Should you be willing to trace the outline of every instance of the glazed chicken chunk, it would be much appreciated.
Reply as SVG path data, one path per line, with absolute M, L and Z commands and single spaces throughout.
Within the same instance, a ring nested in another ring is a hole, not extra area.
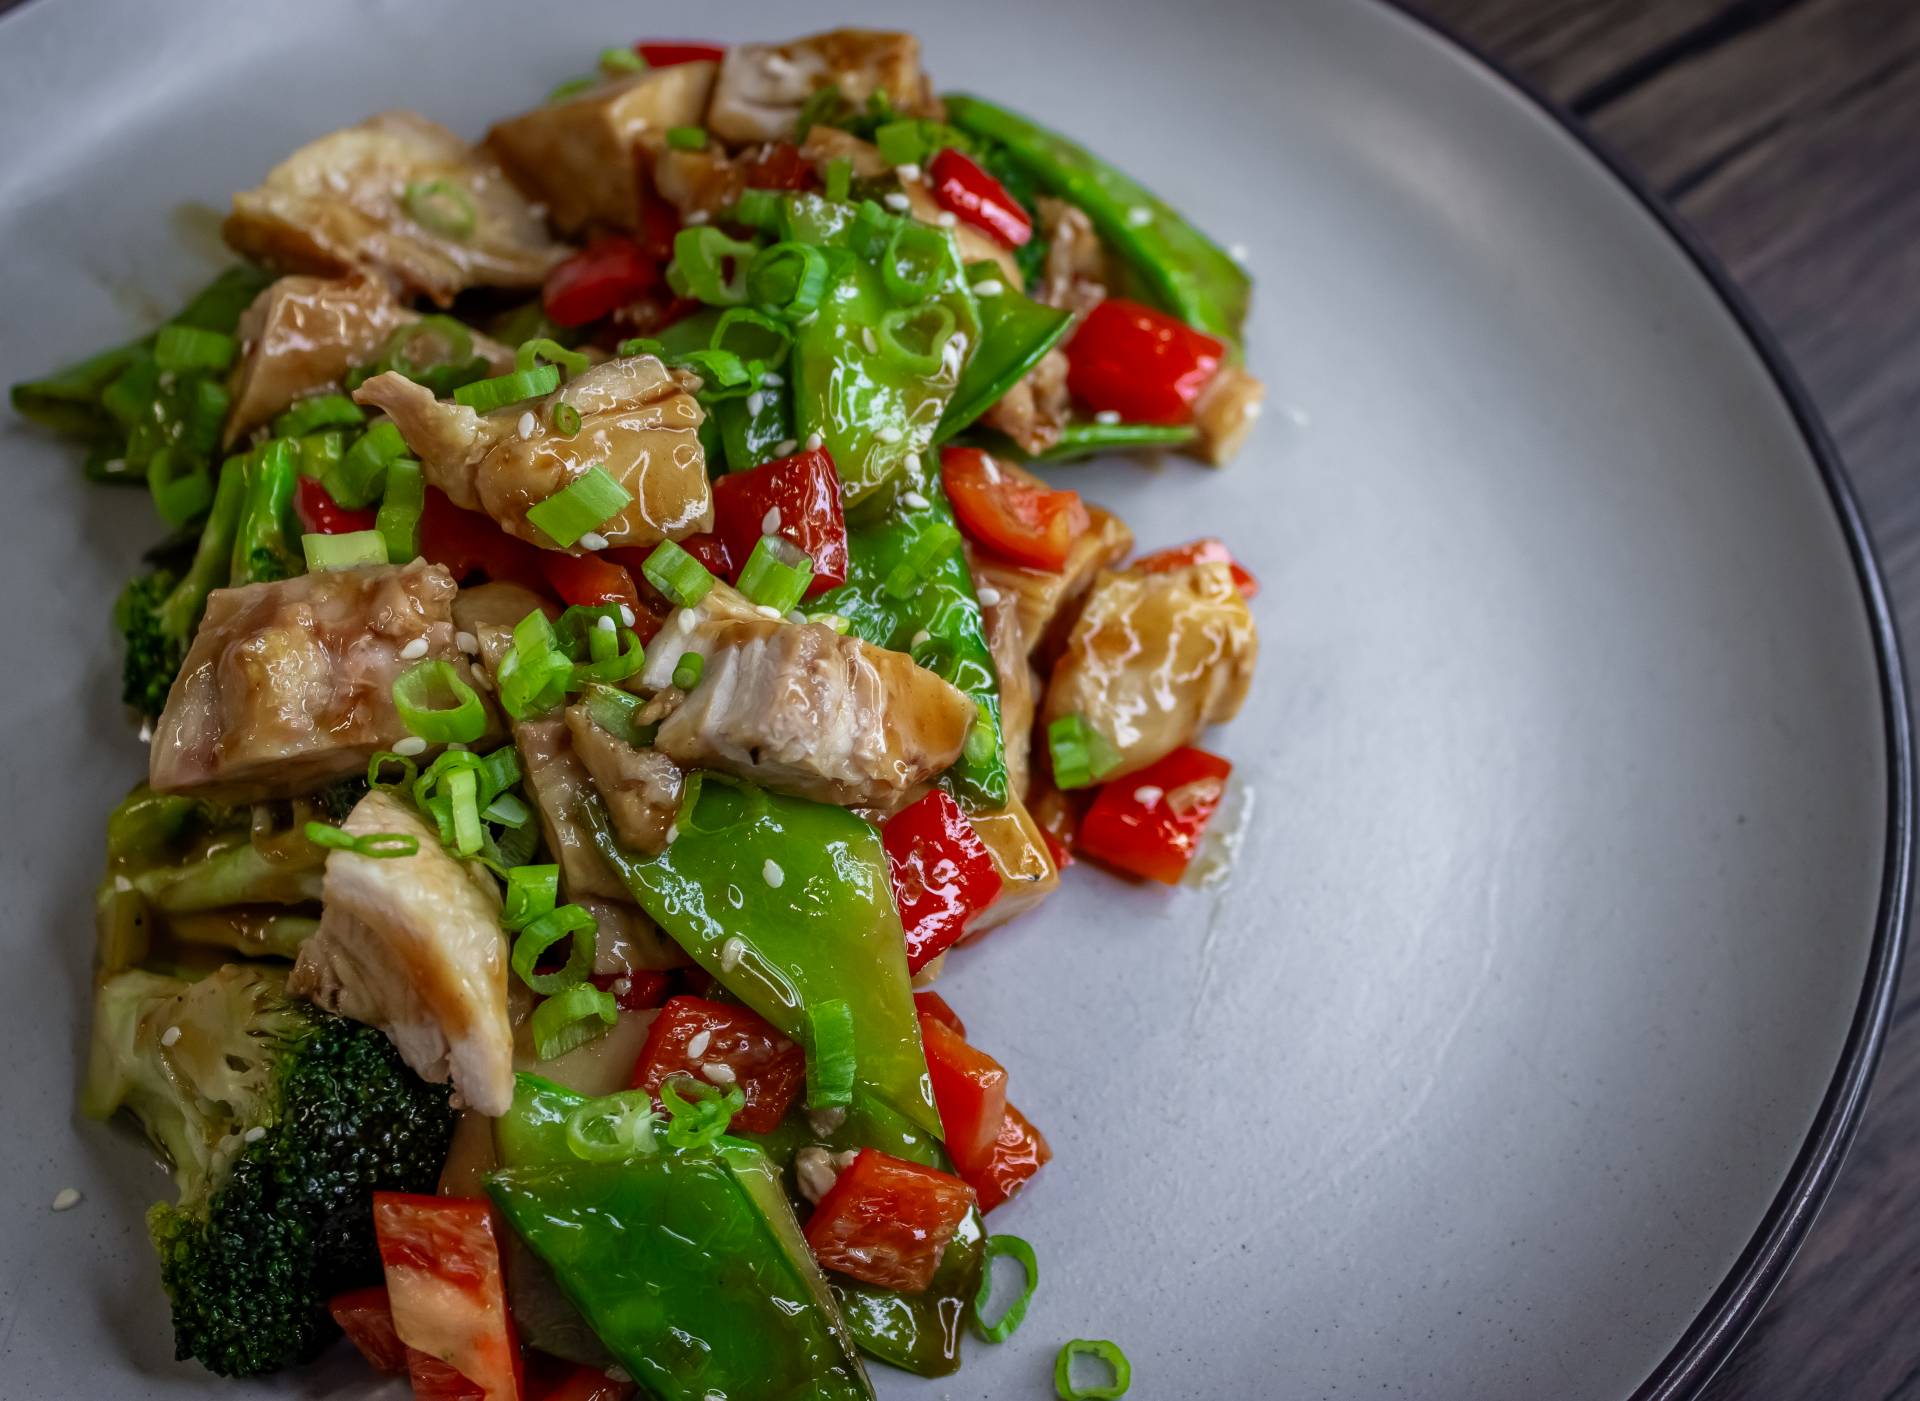
M 529 205 L 496 164 L 443 127 L 413 112 L 391 111 L 310 142 L 273 169 L 259 188 L 236 195 L 223 234 L 239 253 L 287 271 L 337 275 L 358 269 L 383 277 L 405 294 L 423 295 L 444 306 L 470 287 L 533 288 L 566 250 L 552 241 Z
M 575 754 L 592 779 L 609 812 L 615 833 L 623 846 L 637 854 L 652 856 L 667 846 L 667 834 L 679 810 L 684 778 L 677 764 L 656 749 L 637 747 L 599 725 L 586 705 L 578 704 L 568 707 L 564 716 Z
M 444 567 L 419 562 L 316 573 L 214 592 L 156 727 L 150 758 L 150 780 L 154 789 L 237 802 L 295 795 L 364 770 L 370 755 L 409 736 L 393 704 L 391 689 L 397 676 L 425 659 L 444 659 L 470 684 L 473 673 L 456 645 L 451 609 L 457 588 Z
M 1102 573 L 1089 594 L 1050 676 L 1042 714 L 1045 723 L 1075 713 L 1083 716 L 1120 751 L 1121 763 L 1109 777 L 1128 775 L 1195 741 L 1205 726 L 1232 718 L 1246 695 L 1258 651 L 1253 617 L 1226 563 L 1209 561 L 1162 572 L 1130 570 Z
M 722 141 L 741 143 L 790 138 L 805 101 L 818 89 L 835 85 L 845 99 L 859 107 L 875 92 L 885 92 L 895 111 L 908 116 L 935 115 L 938 111 L 928 79 L 920 67 L 918 42 L 911 34 L 858 29 L 839 29 L 778 44 L 735 44 L 726 51 L 705 124 Z
M 386 410 L 422 465 L 424 478 L 462 508 L 484 512 L 509 533 L 545 549 L 558 547 L 526 513 L 599 465 L 629 493 L 631 501 L 597 530 L 613 546 L 646 546 L 712 528 L 712 500 L 698 430 L 705 416 L 683 378 L 650 355 L 616 358 L 582 372 L 542 401 L 513 405 L 484 416 L 461 404 L 437 400 L 430 390 L 392 371 L 369 379 L 354 395 L 357 402 Z M 565 403 L 581 416 L 578 432 L 566 437 L 552 425 L 554 409 Z
M 327 857 L 321 925 L 303 946 L 288 983 L 289 991 L 331 1012 L 383 1029 L 411 1069 L 428 1081 L 453 1083 L 458 1101 L 494 1117 L 510 1107 L 513 1087 L 512 1034 L 508 1010 L 508 949 L 492 881 L 455 860 L 409 804 L 376 789 L 361 800 L 341 826 L 351 835 L 396 834 L 416 838 L 419 850 L 411 856 L 375 858 L 335 849 Z

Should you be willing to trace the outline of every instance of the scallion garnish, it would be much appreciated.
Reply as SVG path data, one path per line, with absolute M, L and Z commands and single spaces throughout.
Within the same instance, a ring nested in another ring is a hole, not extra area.
M 1086 787 L 1103 780 L 1120 764 L 1122 757 L 1107 738 L 1082 715 L 1075 713 L 1057 718 L 1048 725 L 1047 737 L 1055 783 L 1061 790 Z
M 758 251 L 756 244 L 734 240 L 709 224 L 679 230 L 674 239 L 674 258 L 669 272 L 677 275 L 688 295 L 710 305 L 730 306 L 744 303 L 746 299 L 746 271 Z
M 590 367 L 591 361 L 585 354 L 567 348 L 548 337 L 536 337 L 523 342 L 517 347 L 515 355 L 515 369 L 522 372 L 532 370 L 542 363 L 558 366 L 569 376 L 581 373 Z
M 554 392 L 559 387 L 561 376 L 559 368 L 550 364 L 542 364 L 531 369 L 483 379 L 461 386 L 453 391 L 453 398 L 458 403 L 484 413 Z
M 708 143 L 708 135 L 703 127 L 692 125 L 679 125 L 668 128 L 665 135 L 668 146 L 672 149 L 682 151 L 704 150 Z
M 922 163 L 928 154 L 927 140 L 918 121 L 902 120 L 883 124 L 874 130 L 872 140 L 887 164 L 894 167 Z
M 513 630 L 514 648 L 500 663 L 497 678 L 502 705 L 515 720 L 549 711 L 565 699 L 573 665 L 560 649 L 552 624 L 543 612 L 534 609 Z
M 618 1018 L 618 1005 L 612 994 L 582 981 L 541 1002 L 532 1013 L 530 1024 L 536 1055 L 543 1060 L 551 1060 L 603 1034 Z
M 546 101 L 550 103 L 568 100 L 594 88 L 602 81 L 601 75 L 596 74 L 577 77 L 563 81 L 548 92 Z
M 526 518 L 563 548 L 570 548 L 584 535 L 595 530 L 621 512 L 633 499 L 631 494 L 597 463 L 557 493 L 528 509 Z
M 1022 1238 L 1000 1233 L 986 1238 L 981 1264 L 980 1282 L 974 1300 L 974 1329 L 983 1340 L 994 1343 L 1002 1342 L 1016 1331 L 1023 1319 L 1038 1283 L 1037 1261 L 1032 1246 Z M 993 1261 L 1002 1257 L 1012 1258 L 1021 1265 L 1025 1278 L 1024 1289 L 1007 1306 L 996 1321 L 990 1324 L 986 1320 L 986 1311 L 993 1286 Z
M 896 300 L 907 305 L 918 304 L 929 296 L 948 259 L 949 239 L 944 231 L 911 219 L 900 219 L 895 222 L 882 252 L 879 264 L 883 283 Z
M 778 535 L 764 535 L 756 544 L 740 575 L 738 589 L 753 603 L 774 609 L 783 615 L 797 606 L 814 578 L 811 556 Z
M 516 932 L 525 928 L 534 920 L 556 908 L 559 869 L 557 864 L 517 866 L 508 876 L 502 920 L 505 929 Z
M 215 485 L 211 471 L 204 463 L 193 461 L 188 454 L 163 446 L 153 451 L 147 465 L 147 480 L 151 496 L 157 511 L 168 525 L 176 527 L 185 526 L 205 513 L 211 504 L 215 493 Z
M 302 535 L 302 548 L 307 570 L 313 572 L 341 570 L 388 563 L 388 555 L 385 537 L 377 530 L 330 534 L 311 533 Z
M 387 562 L 404 564 L 418 556 L 418 535 L 425 502 L 422 468 L 416 460 L 402 458 L 388 464 L 383 498 L 376 516 L 376 529 L 385 542 Z
M 214 330 L 175 323 L 163 326 L 156 335 L 153 347 L 153 362 L 162 373 L 224 370 L 231 365 L 239 347 L 233 337 Z
M 480 738 L 486 727 L 486 710 L 475 691 L 463 680 L 450 662 L 438 658 L 422 661 L 401 674 L 392 684 L 392 699 L 400 719 L 410 733 L 433 743 L 472 743 Z
M 658 1121 L 651 1094 L 642 1090 L 628 1090 L 587 1100 L 572 1111 L 565 1123 L 566 1144 L 575 1157 L 588 1162 L 617 1162 L 657 1152 L 654 1131 Z
M 599 56 L 599 67 L 608 74 L 629 74 L 645 71 L 648 67 L 646 59 L 632 48 L 609 47 L 602 50 Z
M 851 1105 L 855 1068 L 855 1045 L 852 1009 L 846 1000 L 832 999 L 810 1005 L 806 1010 L 806 1070 L 807 1104 L 811 1109 Z
M 550 423 L 556 433 L 567 438 L 576 437 L 582 426 L 581 415 L 575 406 L 564 401 L 559 401 L 554 404 L 550 414 Z
M 757 364 L 765 369 L 777 367 L 785 361 L 791 349 L 792 334 L 784 323 L 762 312 L 736 306 L 724 312 L 715 324 L 709 343 L 709 349 L 733 353 L 746 365 Z
M 826 257 L 818 247 L 793 241 L 781 241 L 757 253 L 748 268 L 747 287 L 750 300 L 783 316 L 796 319 L 816 309 L 824 296 L 829 281 Z
M 683 1074 L 675 1074 L 662 1081 L 658 1094 L 670 1117 L 667 1132 L 668 1142 L 674 1148 L 695 1150 L 711 1147 L 724 1135 L 732 1119 L 745 1105 L 744 1091 L 737 1085 L 721 1089 Z
M 329 428 L 357 427 L 365 422 L 366 413 L 345 394 L 323 393 L 300 400 L 273 420 L 270 431 L 274 437 L 298 438 Z
M 375 752 L 369 759 L 366 774 L 366 780 L 370 788 L 389 790 L 404 790 L 411 787 L 416 780 L 418 769 L 413 759 L 385 750 Z M 396 779 L 387 777 L 389 766 L 398 766 L 401 775 Z
M 349 448 L 333 470 L 324 470 L 319 481 L 336 503 L 350 509 L 361 509 L 378 499 L 384 488 L 385 474 L 389 464 L 405 455 L 407 445 L 397 426 L 387 419 L 376 423 Z
M 374 833 L 357 836 L 331 824 L 316 821 L 305 824 L 304 833 L 309 842 L 324 848 L 349 851 L 373 859 L 388 859 L 411 856 L 419 851 L 418 837 L 405 833 Z
M 783 221 L 783 208 L 781 196 L 773 190 L 759 189 L 748 189 L 741 192 L 727 218 L 727 222 L 753 228 L 765 233 L 775 233 Z
M 700 653 L 686 652 L 676 663 L 671 679 L 673 686 L 683 691 L 689 691 L 698 685 L 704 670 L 704 658 Z
M 462 240 L 473 234 L 476 223 L 476 209 L 471 193 L 460 184 L 444 177 L 409 184 L 405 190 L 403 200 L 408 216 L 432 233 L 454 240 Z
M 713 587 L 715 580 L 710 571 L 682 547 L 673 541 L 663 541 L 648 557 L 642 567 L 643 576 L 661 593 L 677 606 L 689 608 L 696 606 Z
M 1123 1351 L 1115 1344 L 1107 1340 L 1073 1339 L 1061 1348 L 1056 1360 L 1054 1375 L 1055 1394 L 1062 1401 L 1115 1401 L 1125 1395 L 1130 1385 L 1130 1363 Z M 1108 1367 L 1112 1379 L 1104 1384 L 1076 1383 L 1072 1377 L 1073 1362 L 1080 1357 L 1092 1358 Z
M 597 943 L 597 921 L 584 907 L 568 903 L 538 916 L 527 924 L 514 941 L 510 962 L 516 974 L 534 992 L 549 996 L 560 993 L 585 981 L 593 966 Z M 572 937 L 566 963 L 560 970 L 548 973 L 538 972 L 537 965 L 543 955 L 562 939 Z

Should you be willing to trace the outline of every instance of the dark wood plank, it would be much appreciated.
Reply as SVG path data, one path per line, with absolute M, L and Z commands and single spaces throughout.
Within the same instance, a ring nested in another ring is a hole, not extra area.
M 1584 114 L 1595 133 L 1660 186 L 1748 292 L 1802 374 L 1845 456 L 1884 563 L 1911 657 L 1920 656 L 1920 311 L 1920 6 L 1909 0 L 1758 0 L 1676 5 L 1604 0 L 1427 0 L 1428 11 Z M 1920 976 L 1905 983 L 1863 1130 L 1832 1197 L 1775 1299 L 1707 1394 L 1711 1401 L 1911 1401 L 1920 1396 L 1920 1331 L 1909 1322 L 1920 1309 L 1920 1169 L 1909 1146 L 1920 1139 Z

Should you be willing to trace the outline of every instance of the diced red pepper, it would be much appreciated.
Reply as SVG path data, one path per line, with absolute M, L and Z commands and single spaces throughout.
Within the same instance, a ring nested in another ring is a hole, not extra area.
M 722 61 L 727 50 L 722 46 L 694 41 L 642 41 L 634 45 L 634 50 L 645 60 L 649 67 L 667 67 L 695 61 Z
M 744 185 L 749 188 L 796 191 L 804 191 L 817 187 L 819 177 L 813 165 L 792 142 L 772 142 L 746 164 Z
M 925 989 L 914 992 L 915 1011 L 923 1018 L 930 1018 L 944 1024 L 956 1034 L 964 1038 L 966 1031 L 962 1019 L 937 991 Z
M 1007 1108 L 1007 1072 L 996 1060 L 972 1046 L 940 1020 L 923 1015 L 919 1018 L 923 1047 L 942 1124 L 942 1138 L 958 1172 L 966 1179 L 988 1167 Z
M 1247 599 L 1253 599 L 1260 589 L 1256 578 L 1236 561 L 1222 541 L 1213 537 L 1206 537 L 1185 544 L 1161 550 L 1135 560 L 1127 567 L 1148 572 L 1165 572 L 1200 563 L 1224 563 L 1228 565 L 1236 588 Z
M 625 974 L 592 974 L 590 980 L 594 986 L 613 993 L 619 1010 L 630 1013 L 660 1006 L 666 1001 L 670 983 L 669 974 L 658 970 L 637 969 Z
M 678 210 L 663 199 L 653 199 L 642 207 L 638 237 L 645 251 L 659 264 L 664 264 L 672 258 L 674 240 L 681 226 Z M 694 299 L 693 306 L 701 305 Z M 674 297 L 676 302 L 684 299 Z
M 806 1237 L 820 1265 L 870 1284 L 907 1293 L 923 1292 L 931 1282 L 943 1252 L 976 1199 L 973 1189 L 958 1177 L 864 1148 L 820 1201 L 805 1226 Z
M 815 576 L 807 591 L 808 597 L 822 593 L 845 582 L 848 561 L 847 538 L 839 478 L 830 453 L 821 447 L 718 478 L 713 485 L 715 527 L 711 533 L 681 540 L 680 544 L 716 574 L 734 581 L 764 534 L 775 533 L 809 555 Z
M 372 509 L 357 510 L 340 506 L 317 480 L 303 476 L 298 481 L 296 497 L 296 511 L 303 529 L 307 533 L 338 534 L 375 529 L 376 511 Z
M 631 573 L 619 564 L 592 553 L 570 554 L 560 551 L 540 550 L 539 564 L 553 592 L 568 604 L 586 607 L 622 603 L 639 611 L 640 598 Z
M 530 1401 L 624 1401 L 634 1393 L 632 1383 L 615 1381 L 598 1368 L 561 1361 L 536 1352 L 528 1362 L 528 1386 Z
M 578 327 L 609 315 L 663 284 L 660 265 L 648 248 L 629 236 L 605 235 L 554 267 L 546 276 L 542 297 L 547 316 L 561 327 Z
M 425 492 L 420 529 L 420 552 L 429 562 L 445 566 L 458 582 L 465 582 L 478 573 L 493 581 L 514 582 L 543 593 L 550 587 L 539 558 L 545 552 L 528 543 L 506 534 L 487 516 L 455 507 L 439 489 L 428 487 Z
M 1178 883 L 1191 860 L 1205 826 L 1222 799 L 1231 763 L 1196 747 L 1181 748 L 1144 769 L 1102 786 L 1080 824 L 1077 842 L 1080 852 L 1118 870 L 1171 885 Z
M 429 1366 L 409 1358 L 417 1396 L 477 1396 L 486 1401 L 517 1401 L 521 1394 L 520 1355 L 506 1301 L 503 1276 L 490 1206 L 483 1199 L 375 1192 L 373 1206 L 375 1235 L 385 1275 L 396 1334 L 408 1347 L 426 1355 Z M 459 1380 L 472 1384 L 473 1390 L 457 1390 Z
M 329 1312 L 353 1345 L 376 1371 L 386 1374 L 401 1374 L 407 1371 L 407 1347 L 400 1340 L 394 1327 L 387 1288 L 376 1284 L 337 1295 L 327 1302 Z
M 1052 489 L 1007 472 L 986 453 L 976 448 L 948 447 L 941 452 L 942 481 L 962 530 L 980 547 L 1011 562 L 1056 572 L 1063 569 L 1075 541 L 1091 528 L 1091 517 L 1077 492 Z
M 1108 297 L 1089 312 L 1067 346 L 1069 390 L 1082 403 L 1094 412 L 1117 412 L 1129 422 L 1175 425 L 1190 422 L 1196 401 L 1219 366 L 1226 350 L 1222 342 L 1154 309 L 1124 299 Z
M 409 1348 L 407 1355 L 407 1369 L 415 1401 L 488 1401 L 487 1393 L 480 1385 L 467 1378 L 452 1366 L 417 1349 Z
M 988 847 L 953 798 L 944 789 L 936 788 L 885 822 L 881 837 L 887 853 L 894 896 L 904 930 L 910 973 L 918 971 L 961 938 L 969 922 L 998 896 L 1004 884 Z
M 997 179 L 960 151 L 947 147 L 936 154 L 926 170 L 935 200 L 962 221 L 989 234 L 1006 247 L 1020 247 L 1032 240 L 1032 222 L 1025 209 Z
M 1052 1156 L 1050 1147 L 1042 1134 L 1015 1106 L 1008 1103 L 1000 1132 L 987 1161 L 978 1171 L 963 1174 L 976 1191 L 981 1211 L 988 1212 L 1012 1197 Z
M 765 1134 L 777 1128 L 805 1084 L 805 1052 L 750 1009 L 691 996 L 670 997 L 653 1021 L 630 1080 L 631 1087 L 656 1094 L 669 1076 L 683 1073 L 705 1084 L 717 1083 L 703 1067 L 726 1066 L 746 1099 L 733 1123 L 740 1131 Z

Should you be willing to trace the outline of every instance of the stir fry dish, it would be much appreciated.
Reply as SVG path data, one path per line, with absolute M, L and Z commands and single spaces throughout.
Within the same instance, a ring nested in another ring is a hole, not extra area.
M 1148 882 L 1181 882 L 1231 769 L 1196 743 L 1242 704 L 1255 662 L 1254 581 L 1218 539 L 1154 544 L 1041 469 L 1099 452 L 1175 453 L 1218 465 L 1242 446 L 1262 398 L 1240 350 L 1250 285 L 1239 264 L 1138 183 L 1073 142 L 981 97 L 934 94 L 911 35 L 843 29 L 777 44 L 638 43 L 469 143 L 420 114 L 392 111 L 305 144 L 235 200 L 224 232 L 239 261 L 156 332 L 12 391 L 18 412 L 84 442 L 89 479 L 145 486 L 166 531 L 116 603 L 127 702 L 151 743 L 149 776 L 108 817 L 85 1112 L 130 1115 L 171 1169 L 175 1192 L 147 1215 L 180 1358 L 241 1378 L 305 1363 L 340 1335 L 423 1398 L 869 1398 L 871 1360 L 932 1377 L 960 1365 L 963 1335 L 1008 1339 L 1039 1279 L 1035 1249 L 990 1221 L 1050 1160 L 1048 1139 L 1009 1097 L 1010 1075 L 931 985 L 955 950 L 1044 902 L 1077 857 Z M 1056 1356 L 1060 1396 L 1119 1396 L 1128 1362 L 1113 1342 L 1074 1338 Z M 1012 1301 L 990 1267 L 1004 1256 L 1026 1274 Z

